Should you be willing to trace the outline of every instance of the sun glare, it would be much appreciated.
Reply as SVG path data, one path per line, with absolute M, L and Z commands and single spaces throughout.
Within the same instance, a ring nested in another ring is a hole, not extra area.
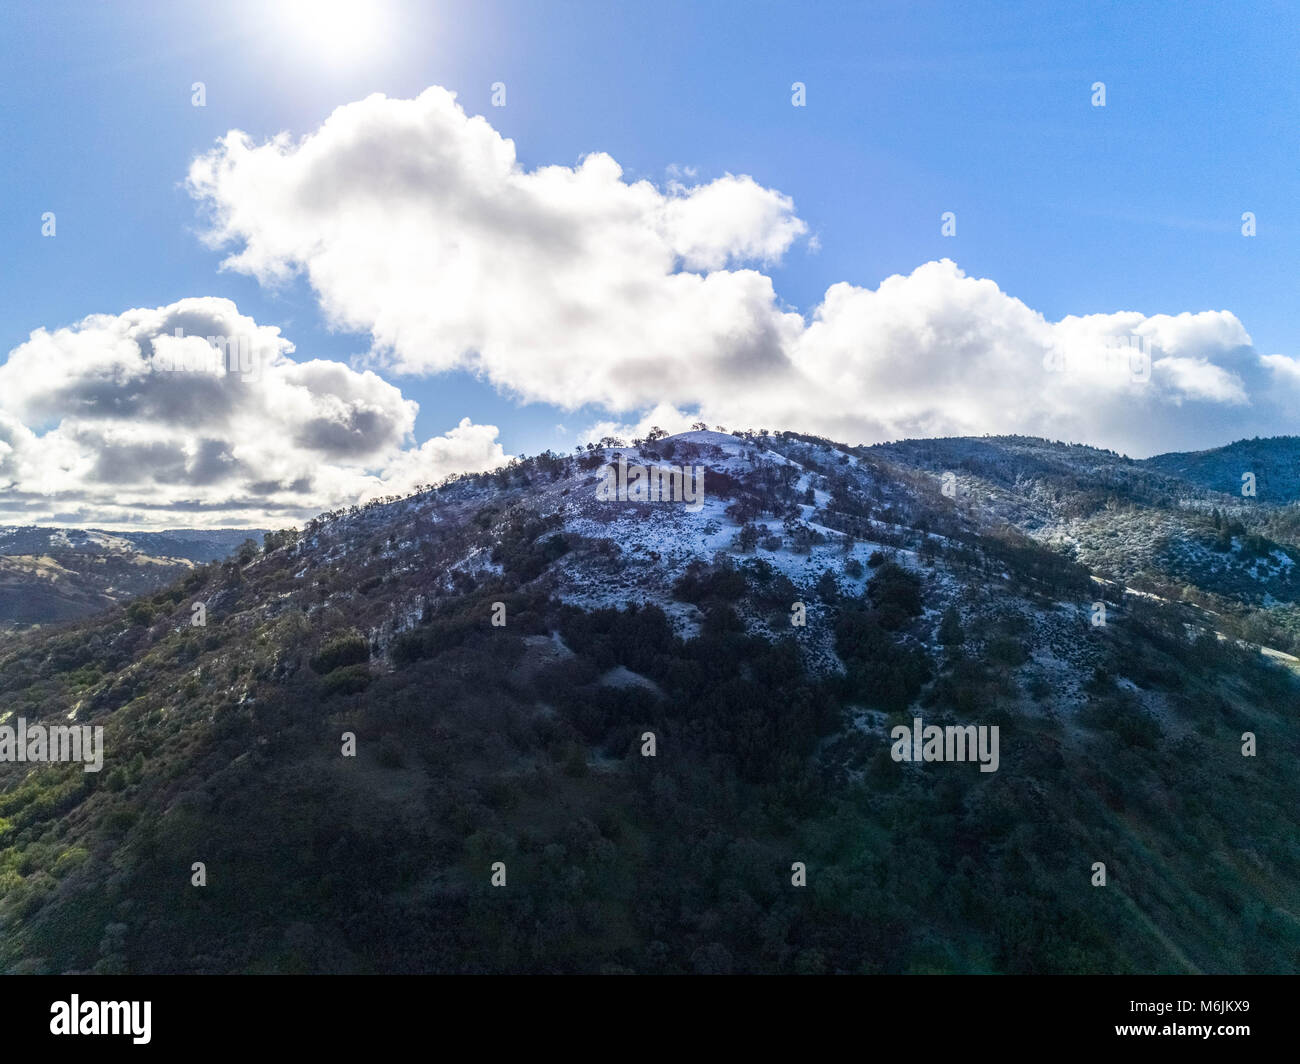
M 371 0 L 283 0 L 284 31 L 296 39 L 300 46 L 330 63 L 358 62 L 373 55 L 383 41 L 386 25 L 384 6 Z

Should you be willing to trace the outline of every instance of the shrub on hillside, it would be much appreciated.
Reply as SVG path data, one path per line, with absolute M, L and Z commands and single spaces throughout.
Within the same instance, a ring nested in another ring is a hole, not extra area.
M 356 664 L 340 667 L 330 672 L 321 683 L 322 694 L 327 697 L 337 694 L 351 694 L 363 692 L 370 685 L 374 678 L 366 664 Z
M 311 668 L 319 675 L 324 675 L 342 667 L 363 663 L 369 660 L 369 645 L 364 638 L 355 633 L 337 637 L 325 643 L 310 661 Z

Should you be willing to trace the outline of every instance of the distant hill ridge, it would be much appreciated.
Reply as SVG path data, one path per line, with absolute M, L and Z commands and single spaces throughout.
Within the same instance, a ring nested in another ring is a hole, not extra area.
M 111 531 L 100 529 L 76 529 L 53 526 L 0 526 L 0 555 L 37 554 L 69 550 L 92 553 L 135 551 L 159 557 L 182 558 L 201 563 L 222 560 L 249 538 L 260 544 L 264 529 L 177 529 L 157 531 Z
M 126 532 L 41 526 L 0 526 L 0 626 L 20 627 L 59 622 L 84 616 L 165 586 L 196 565 L 224 560 L 250 538 L 260 545 L 264 532 L 259 529 L 182 529 L 158 531 Z

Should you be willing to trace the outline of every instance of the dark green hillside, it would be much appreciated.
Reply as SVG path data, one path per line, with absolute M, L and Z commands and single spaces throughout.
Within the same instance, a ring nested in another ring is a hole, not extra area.
M 666 569 L 676 541 L 652 529 L 653 562 L 621 525 L 594 536 L 583 463 L 555 456 L 268 537 L 266 551 L 199 569 L 167 590 L 100 619 L 15 637 L 0 649 L 0 694 L 13 717 L 104 725 L 106 764 L 98 775 L 72 765 L 0 764 L 0 967 L 11 971 L 248 972 L 562 971 L 567 972 L 1300 972 L 1300 843 L 1289 821 L 1300 802 L 1300 701 L 1291 671 L 1195 625 L 1195 607 L 1107 593 L 1108 624 L 1093 628 L 1088 609 L 1103 593 L 1078 564 L 1010 528 L 981 528 L 886 465 L 843 462 L 816 440 L 770 441 L 800 465 L 797 477 L 731 470 L 734 496 L 683 520 L 702 530 L 740 497 L 770 538 L 797 540 L 793 505 L 821 544 L 688 552 Z M 899 763 L 890 758 L 889 728 L 913 719 L 999 727 L 1001 765 Z M 575 595 L 576 573 L 591 594 L 622 586 L 608 606 Z M 790 625 L 792 592 L 807 611 L 806 627 Z M 1257 735 L 1258 757 L 1241 756 L 1244 731 Z M 193 603 L 206 603 L 207 627 L 191 625 Z M 207 886 L 191 886 L 193 862 L 206 865 Z M 494 861 L 506 864 L 506 886 L 490 885 Z M 806 865 L 807 887 L 792 886 L 792 863 Z M 1107 886 L 1090 885 L 1096 861 L 1106 863 Z M 357 757 L 340 753 L 350 731 Z

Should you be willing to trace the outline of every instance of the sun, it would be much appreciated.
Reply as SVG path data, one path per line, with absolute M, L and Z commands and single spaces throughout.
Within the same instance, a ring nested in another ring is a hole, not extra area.
M 372 0 L 282 0 L 284 31 L 294 37 L 299 47 L 332 64 L 360 61 L 374 54 L 384 40 L 388 27 L 385 6 Z

